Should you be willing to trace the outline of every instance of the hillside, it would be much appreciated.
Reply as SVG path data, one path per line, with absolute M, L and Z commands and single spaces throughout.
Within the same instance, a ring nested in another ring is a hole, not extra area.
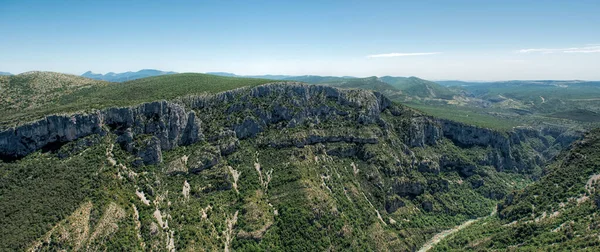
M 451 100 L 456 93 L 445 87 L 433 82 L 425 80 L 415 77 L 399 77 L 383 76 L 381 80 L 403 91 L 406 95 L 411 97 L 430 98 L 437 98 L 447 100 Z
M 259 84 L 260 80 L 245 80 L 245 87 L 223 92 L 218 90 L 242 86 L 240 79 L 186 74 L 155 77 L 99 89 L 119 95 L 124 104 L 151 99 L 176 97 L 201 89 L 212 93 L 118 108 L 107 108 L 90 113 L 50 116 L 38 121 L 0 132 L 0 227 L 0 250 L 131 250 L 288 250 L 303 251 L 341 250 L 351 247 L 362 251 L 415 250 L 435 234 L 469 219 L 488 215 L 500 199 L 541 175 L 541 166 L 576 138 L 577 134 L 521 128 L 505 133 L 428 117 L 370 91 L 291 83 Z M 95 101 L 97 92 L 89 92 L 79 100 Z M 206 84 L 198 85 L 198 77 L 205 77 Z M 137 92 L 119 93 L 111 90 L 133 90 Z
M 17 75 L 9 76 L 0 76 L 0 125 L 4 126 L 8 122 L 25 119 L 28 112 L 44 110 L 60 101 L 62 97 L 74 94 L 72 93 L 83 92 L 92 87 L 106 87 L 111 83 L 94 80 L 72 75 L 49 72 L 28 72 Z
M 3 91 L 0 95 L 3 106 L 0 110 L 0 129 L 37 119 L 43 116 L 56 113 L 71 112 L 119 106 L 128 106 L 163 99 L 169 100 L 182 96 L 205 93 L 213 93 L 248 86 L 254 86 L 270 82 L 271 80 L 224 77 L 202 74 L 176 74 L 151 77 L 120 83 L 111 83 L 93 80 L 81 77 L 51 72 L 37 72 L 7 77 L 0 77 L 0 85 Z
M 381 93 L 385 95 L 389 98 L 396 101 L 401 100 L 404 98 L 403 92 L 387 83 L 374 76 L 372 77 L 363 78 L 341 79 L 324 79 L 317 84 L 331 86 L 341 88 L 353 88 L 376 91 Z
M 580 250 L 597 251 L 600 247 L 599 235 L 600 229 L 598 212 L 600 208 L 600 192 L 598 188 L 598 180 L 600 172 L 600 156 L 597 150 L 600 146 L 600 130 L 593 130 L 587 134 L 584 139 L 575 143 L 570 151 L 563 154 L 546 167 L 545 175 L 538 181 L 523 189 L 510 194 L 498 207 L 499 215 L 485 219 L 460 232 L 435 248 L 439 251 L 446 251 L 450 249 L 469 250 L 497 250 L 514 249 L 526 251 L 553 250 L 573 251 Z
M 83 74 L 80 76 L 92 79 L 101 80 L 112 82 L 121 82 L 150 77 L 164 75 L 172 74 L 176 74 L 176 72 L 168 71 L 163 71 L 151 69 L 143 69 L 136 72 L 132 72 L 130 71 L 122 73 L 117 73 L 111 72 L 104 74 L 96 74 L 90 71 Z
M 0 72 L 0 76 L 9 75 L 13 75 L 11 73 L 7 72 Z
M 324 81 L 320 82 L 320 84 L 338 87 L 343 88 L 358 88 L 368 90 L 378 91 L 393 90 L 397 90 L 396 88 L 374 76 L 370 77 L 364 78 L 357 78 L 340 80 L 330 81 Z

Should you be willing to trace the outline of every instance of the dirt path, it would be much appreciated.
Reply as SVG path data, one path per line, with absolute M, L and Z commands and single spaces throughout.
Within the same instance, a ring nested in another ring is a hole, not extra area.
M 488 216 L 484 217 L 481 217 L 476 219 L 472 219 L 465 222 L 460 225 L 448 230 L 445 230 L 437 234 L 424 244 L 418 251 L 421 252 L 426 252 L 433 248 L 435 245 L 450 235 L 455 233 L 469 226 L 475 222 L 487 217 Z M 497 209 L 494 209 L 490 214 L 489 216 L 493 216 L 496 213 Z

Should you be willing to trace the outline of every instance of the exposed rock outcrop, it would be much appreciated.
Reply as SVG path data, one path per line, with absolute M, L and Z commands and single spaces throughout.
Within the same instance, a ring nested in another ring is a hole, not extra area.
M 188 167 L 189 172 L 197 173 L 217 165 L 221 158 L 220 151 L 216 148 L 212 147 L 208 147 L 197 151 L 191 154 L 187 162 L 189 169 Z
M 202 137 L 200 130 L 200 123 L 196 119 L 194 111 L 186 112 L 183 106 L 173 103 L 163 101 L 143 104 L 136 107 L 113 108 L 86 114 L 64 115 L 52 115 L 38 121 L 0 132 L 0 153 L 3 158 L 20 158 L 51 144 L 57 144 L 69 142 L 89 135 L 102 133 L 108 130 L 112 131 L 119 135 L 118 141 L 123 148 L 131 150 L 131 144 L 135 136 L 145 134 L 155 136 L 162 150 L 168 150 L 180 145 L 186 145 L 199 141 Z
M 394 178 L 393 182 L 392 183 L 392 192 L 402 197 L 414 197 L 423 194 L 425 191 L 425 187 L 424 183 L 403 178 Z
M 333 106 L 324 105 L 329 101 L 341 106 L 348 106 L 357 110 L 359 114 L 354 120 L 361 120 L 364 124 L 378 121 L 380 112 L 392 103 L 382 95 L 360 90 L 341 90 L 330 87 L 296 84 L 275 83 L 251 88 L 242 88 L 217 94 L 182 98 L 179 102 L 188 105 L 188 110 L 181 104 L 163 101 L 147 103 L 135 107 L 111 108 L 86 114 L 64 115 L 53 115 L 29 124 L 23 125 L 0 132 L 0 152 L 3 159 L 20 158 L 51 144 L 70 142 L 79 138 L 108 131 L 114 132 L 119 136 L 117 142 L 126 150 L 133 152 L 132 142 L 140 135 L 152 135 L 158 139 L 161 150 L 169 150 L 176 147 L 195 143 L 203 139 L 200 119 L 194 110 L 213 112 L 229 105 L 228 113 L 243 112 L 250 114 L 240 121 L 228 119 L 225 124 L 229 130 L 235 132 L 237 138 L 241 139 L 254 136 L 270 125 L 284 121 L 292 127 L 304 123 L 317 123 L 321 120 L 335 119 L 341 116 L 349 116 L 348 112 L 339 110 Z M 222 144 L 224 154 L 233 152 L 237 145 L 233 138 L 230 142 Z M 270 102 L 266 105 L 249 102 L 253 99 L 260 99 Z M 313 137 L 308 139 L 306 144 L 322 141 Z M 229 119 L 236 119 L 229 114 Z M 374 142 L 373 138 L 365 141 Z
M 218 155 L 228 155 L 239 149 L 239 139 L 256 138 L 259 146 L 276 148 L 293 147 L 340 142 L 359 145 L 375 144 L 387 140 L 392 128 L 401 138 L 404 146 L 415 147 L 434 146 L 446 137 L 457 145 L 464 147 L 480 146 L 489 149 L 477 164 L 467 164 L 439 161 L 439 166 L 433 163 L 438 160 L 416 164 L 420 171 L 436 173 L 442 168 L 452 167 L 465 176 L 472 176 L 478 165 L 490 165 L 499 170 L 523 170 L 534 165 L 538 165 L 556 153 L 545 151 L 556 143 L 562 146 L 577 138 L 578 132 L 562 135 L 557 131 L 551 131 L 556 137 L 554 143 L 545 138 L 543 131 L 527 128 L 517 128 L 510 132 L 505 133 L 446 120 L 428 117 L 394 103 L 379 93 L 362 90 L 347 90 L 323 86 L 292 83 L 275 83 L 249 88 L 242 88 L 211 95 L 189 96 L 173 102 L 162 101 L 147 103 L 134 107 L 112 108 L 85 114 L 49 116 L 38 121 L 0 132 L 0 156 L 4 159 L 19 158 L 50 145 L 66 143 L 89 135 L 111 132 L 118 136 L 116 142 L 124 149 L 139 156 L 143 165 L 161 163 L 161 152 L 180 146 L 190 145 L 205 139 L 218 149 Z M 351 148 L 328 151 L 334 155 L 360 155 L 364 161 L 373 156 L 363 149 Z M 537 153 L 524 153 L 514 147 L 533 138 L 538 139 L 536 145 L 532 147 Z M 202 165 L 190 169 L 197 172 L 213 165 L 218 158 L 211 158 L 202 161 Z M 274 136 L 262 134 L 268 129 L 274 129 L 282 133 Z M 153 140 L 140 145 L 135 143 L 146 136 L 151 136 Z M 341 125 L 333 130 L 329 128 L 319 131 L 320 125 Z M 402 118 L 395 123 L 388 120 L 389 116 Z M 297 131 L 293 130 L 299 127 L 304 127 Z
M 436 121 L 428 117 L 417 117 L 411 119 L 410 124 L 409 135 L 407 144 L 411 147 L 422 147 L 426 145 L 435 145 L 442 136 L 442 132 L 443 128 L 440 127 Z
M 133 162 L 135 166 L 146 165 L 150 165 L 157 164 L 162 162 L 162 152 L 160 144 L 160 140 L 157 137 L 153 136 L 142 141 L 140 148 L 136 148 L 137 155 L 139 159 Z

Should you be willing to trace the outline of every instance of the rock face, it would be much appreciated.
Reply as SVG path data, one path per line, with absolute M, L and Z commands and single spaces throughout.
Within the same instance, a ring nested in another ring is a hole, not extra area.
M 200 129 L 200 124 L 193 111 L 188 112 L 180 105 L 173 103 L 162 101 L 143 104 L 137 107 L 119 108 L 112 108 L 88 114 L 62 115 L 53 115 L 32 123 L 0 132 L 0 152 L 3 158 L 17 158 L 25 156 L 50 144 L 70 142 L 83 137 L 108 131 L 112 131 L 119 135 L 118 140 L 121 146 L 131 151 L 131 143 L 136 135 L 153 135 L 162 150 L 168 150 L 180 145 L 186 145 L 194 143 L 203 138 Z
M 405 179 L 394 179 L 392 186 L 392 189 L 394 193 L 402 197 L 414 197 L 423 194 L 425 190 L 424 191 L 425 188 L 423 183 L 417 181 L 413 181 Z
M 162 162 L 162 153 L 160 140 L 154 136 L 144 140 L 141 147 L 137 152 L 139 162 L 134 162 L 134 165 L 139 166 L 142 164 L 147 165 L 157 164 Z
M 443 136 L 453 141 L 456 145 L 464 147 L 480 146 L 483 147 L 492 147 L 486 159 L 481 160 L 480 164 L 494 166 L 498 170 L 515 170 L 520 171 L 525 170 L 534 165 L 542 165 L 544 161 L 552 158 L 557 153 L 545 152 L 551 147 L 557 145 L 561 148 L 566 148 L 569 144 L 582 136 L 582 132 L 565 131 L 557 134 L 555 142 L 549 142 L 544 136 L 545 129 L 540 130 L 526 127 L 518 127 L 509 132 L 504 133 L 488 129 L 464 124 L 448 120 L 440 119 L 439 122 Z M 531 147 L 538 153 L 528 153 L 526 155 L 513 147 L 523 144 L 523 143 L 533 138 L 542 144 Z M 460 169 L 463 174 L 469 174 L 475 167 L 468 165 Z
M 252 137 L 259 133 L 263 131 L 263 129 L 256 121 L 251 118 L 246 118 L 242 123 L 234 126 L 234 131 L 239 139 L 244 139 L 250 137 Z
M 442 135 L 443 128 L 439 126 L 439 122 L 427 117 L 419 117 L 411 119 L 408 143 L 409 147 L 422 147 L 426 145 L 435 145 Z
M 139 136 L 150 135 L 156 138 L 161 150 L 169 150 L 179 146 L 189 145 L 205 139 L 202 133 L 201 120 L 213 121 L 215 111 L 227 106 L 228 119 L 222 122 L 226 128 L 220 134 L 231 139 L 222 143 L 222 153 L 229 154 L 238 147 L 238 140 L 255 136 L 269 126 L 284 123 L 284 127 L 292 128 L 301 124 L 317 124 L 323 120 L 338 119 L 342 117 L 366 124 L 380 122 L 380 113 L 392 103 L 382 95 L 360 90 L 342 90 L 330 87 L 307 85 L 291 83 L 277 83 L 252 88 L 244 88 L 211 95 L 188 97 L 176 103 L 163 101 L 147 103 L 133 107 L 111 108 L 88 114 L 62 115 L 53 115 L 35 122 L 0 132 L 0 153 L 4 159 L 19 158 L 41 149 L 50 144 L 66 143 L 89 135 L 103 133 L 110 131 L 118 135 L 117 142 L 125 149 L 131 152 L 135 152 L 132 142 Z M 291 143 L 304 145 L 330 141 L 347 141 L 359 143 L 375 143 L 378 139 L 370 138 L 355 138 L 344 136 L 327 137 L 315 135 L 309 136 L 300 143 Z M 349 113 L 336 108 L 336 106 L 347 106 L 358 111 L 354 118 L 349 118 Z M 143 150 L 139 151 L 145 158 L 147 164 L 155 162 L 157 155 L 150 155 Z M 266 106 L 250 102 L 253 98 L 268 102 Z M 211 116 L 198 117 L 194 110 L 205 112 Z M 231 115 L 235 113 L 248 114 L 241 119 Z M 235 132 L 233 140 L 228 132 Z M 215 135 L 216 140 L 223 138 Z
M 399 135 L 405 148 L 433 146 L 446 138 L 463 147 L 481 146 L 488 149 L 487 154 L 476 164 L 466 164 L 444 159 L 425 161 L 414 165 L 422 172 L 438 173 L 441 168 L 457 169 L 463 176 L 471 176 L 478 165 L 491 165 L 500 170 L 508 169 L 521 170 L 542 162 L 551 156 L 544 151 L 556 143 L 564 145 L 577 138 L 577 133 L 561 134 L 557 131 L 550 131 L 556 140 L 552 143 L 547 141 L 542 131 L 519 127 L 508 133 L 502 133 L 492 130 L 424 116 L 415 111 L 395 104 L 379 93 L 362 90 L 346 90 L 323 86 L 292 83 L 275 83 L 249 88 L 242 88 L 211 95 L 187 97 L 171 102 L 161 101 L 142 104 L 134 107 L 111 108 L 86 114 L 64 115 L 52 115 L 38 121 L 0 132 L 0 156 L 4 159 L 16 159 L 51 145 L 66 143 L 86 136 L 111 132 L 117 135 L 116 142 L 124 149 L 140 157 L 139 165 L 160 164 L 162 151 L 206 140 L 218 148 L 218 155 L 228 155 L 239 149 L 239 139 L 256 138 L 259 146 L 279 148 L 288 147 L 301 147 L 314 144 L 345 143 L 362 146 L 386 141 L 388 134 Z M 365 160 L 372 156 L 362 148 L 332 149 L 330 154 L 345 156 L 359 154 Z M 534 149 L 537 153 L 525 155 L 513 147 L 532 138 L 540 140 Z M 398 185 L 398 189 L 409 194 L 415 191 L 413 186 Z M 319 127 L 325 123 L 337 124 L 341 126 L 319 131 Z M 268 128 L 280 131 L 278 136 L 262 135 Z M 152 137 L 146 143 L 136 146 L 136 141 L 147 136 Z M 191 170 L 204 170 L 203 165 Z M 202 163 L 213 164 L 204 159 Z
M 192 153 L 188 161 L 188 170 L 193 173 L 197 173 L 217 165 L 221 158 L 220 151 L 216 148 L 212 147 L 208 147 L 194 153 Z
M 2 157 L 10 158 L 13 157 L 21 157 L 37 150 L 41 149 L 50 143 L 59 142 L 69 142 L 88 135 L 102 132 L 101 121 L 101 113 L 94 113 L 92 114 L 86 114 L 67 116 L 49 116 L 36 122 L 0 132 L 0 153 Z

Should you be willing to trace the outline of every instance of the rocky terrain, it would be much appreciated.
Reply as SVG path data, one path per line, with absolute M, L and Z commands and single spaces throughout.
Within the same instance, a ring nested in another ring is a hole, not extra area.
M 310 123 L 318 124 L 321 120 L 327 122 L 337 119 L 350 120 L 363 125 L 377 125 L 380 129 L 370 138 L 362 138 L 354 136 L 356 132 L 343 132 L 337 135 L 326 132 L 322 136 L 310 135 L 304 139 L 287 139 L 283 142 L 270 142 L 262 144 L 271 147 L 282 147 L 311 145 L 319 143 L 338 142 L 365 144 L 374 144 L 378 142 L 378 137 L 398 125 L 391 125 L 382 118 L 382 112 L 386 112 L 393 117 L 407 115 L 411 117 L 409 127 L 406 132 L 398 132 L 409 147 L 422 147 L 426 145 L 435 145 L 443 136 L 460 146 L 490 146 L 492 150 L 487 161 L 481 160 L 484 164 L 493 166 L 500 170 L 505 169 L 525 169 L 530 165 L 524 160 L 514 159 L 512 147 L 530 139 L 539 139 L 543 144 L 535 150 L 542 159 L 536 158 L 537 166 L 552 156 L 544 151 L 556 145 L 567 146 L 582 134 L 574 132 L 565 133 L 547 130 L 542 131 L 529 128 L 516 128 L 507 134 L 492 130 L 463 124 L 448 120 L 431 118 L 394 104 L 381 94 L 355 90 L 346 90 L 320 86 L 310 86 L 297 83 L 276 83 L 251 89 L 241 89 L 218 94 L 198 97 L 186 97 L 178 101 L 169 102 L 165 101 L 147 103 L 135 107 L 111 108 L 86 114 L 52 115 L 38 121 L 13 128 L 0 132 L 0 152 L 4 159 L 19 158 L 46 147 L 59 145 L 94 134 L 105 134 L 110 131 L 120 137 L 116 140 L 123 146 L 130 145 L 136 135 L 151 135 L 160 146 L 156 151 L 169 150 L 181 145 L 190 145 L 204 138 L 203 131 L 212 139 L 228 131 L 234 131 L 236 138 L 242 139 L 252 137 L 270 127 L 290 129 L 302 124 Z M 219 131 L 209 125 L 222 118 L 212 118 L 219 113 L 214 111 L 225 107 L 230 107 L 224 112 L 229 115 L 241 112 L 241 116 L 236 116 L 237 123 L 231 125 L 231 116 L 223 122 L 225 127 Z M 265 108 L 258 104 L 250 102 L 250 100 L 276 96 L 285 95 L 274 101 Z M 345 106 L 362 109 L 355 116 L 336 107 Z M 549 141 L 544 135 L 550 135 L 555 141 Z M 203 119 L 209 123 L 201 129 Z M 203 110 L 207 110 L 210 116 L 206 116 Z M 324 105 L 333 102 L 330 106 Z M 197 116 L 196 111 L 202 115 Z
M 524 251 L 555 250 L 577 250 L 596 251 L 600 245 L 598 237 L 600 230 L 598 213 L 600 198 L 598 194 L 598 181 L 600 170 L 600 158 L 596 149 L 600 146 L 600 131 L 596 129 L 586 133 L 584 139 L 576 141 L 569 150 L 556 157 L 554 161 L 549 163 L 545 169 L 545 173 L 539 180 L 520 190 L 515 191 L 508 195 L 498 206 L 498 215 L 484 218 L 478 221 L 454 235 L 441 242 L 435 249 L 439 251 L 456 250 L 520 250 Z
M 75 188 L 87 188 L 63 205 L 50 207 L 34 216 L 3 212 L 2 249 L 85 248 L 109 249 L 126 246 L 132 249 L 174 250 L 203 248 L 207 250 L 246 250 L 279 248 L 285 250 L 336 250 L 351 246 L 359 250 L 414 250 L 435 234 L 469 219 L 488 215 L 497 201 L 527 182 L 540 177 L 543 165 L 582 134 L 554 129 L 516 128 L 509 132 L 500 132 L 427 116 L 390 100 L 378 92 L 282 82 L 166 101 L 152 102 L 130 107 L 110 108 L 82 113 L 47 116 L 40 120 L 0 131 L 1 182 L 25 179 L 20 185 L 0 188 L 1 194 L 20 203 L 2 201 L 0 209 L 40 207 L 42 200 L 18 201 L 20 193 L 39 190 L 26 177 L 38 178 L 42 164 L 55 173 L 43 183 L 62 178 L 60 174 L 68 171 L 82 175 L 72 181 Z M 86 217 L 91 206 L 91 218 L 83 222 L 84 229 L 64 229 L 64 219 Z M 43 191 L 37 197 L 61 197 L 66 191 Z M 22 226 L 23 221 L 31 222 L 34 229 Z M 101 237 L 105 242 L 91 241 L 92 237 Z M 48 217 L 63 216 L 59 221 Z M 97 235 L 85 233 L 93 230 Z

